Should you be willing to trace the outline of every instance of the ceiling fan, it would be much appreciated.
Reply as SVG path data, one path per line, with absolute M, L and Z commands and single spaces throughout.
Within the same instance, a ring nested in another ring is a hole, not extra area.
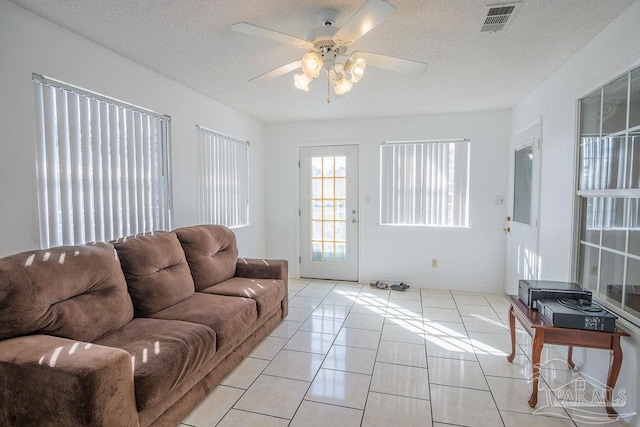
M 426 70 L 426 63 L 368 52 L 356 51 L 347 55 L 348 48 L 361 37 L 383 22 L 396 11 L 395 7 L 386 0 L 367 0 L 355 14 L 341 27 L 334 26 L 339 13 L 334 10 L 323 10 L 317 15 L 322 25 L 310 31 L 307 40 L 244 22 L 233 24 L 231 30 L 273 40 L 308 50 L 301 58 L 251 79 L 252 80 L 268 80 L 282 76 L 301 68 L 303 73 L 294 75 L 295 86 L 305 92 L 309 91 L 309 83 L 319 76 L 323 70 L 326 72 L 328 85 L 327 102 L 330 102 L 329 86 L 333 84 L 334 92 L 338 95 L 346 94 L 363 76 L 367 65 L 408 74 L 419 74 Z

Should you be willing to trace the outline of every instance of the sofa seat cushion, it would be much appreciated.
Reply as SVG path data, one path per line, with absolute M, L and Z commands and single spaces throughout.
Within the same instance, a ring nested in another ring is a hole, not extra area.
M 260 317 L 271 314 L 273 311 L 281 306 L 281 302 L 285 296 L 285 286 L 284 281 L 271 279 L 255 279 L 235 277 L 200 291 L 203 293 L 230 296 L 250 298 L 256 301 L 258 316 Z
M 196 323 L 207 326 L 216 332 L 217 342 L 217 347 L 219 351 L 230 345 L 246 334 L 255 324 L 257 317 L 257 310 L 255 301 L 249 298 L 233 297 L 200 293 L 196 292 L 192 297 L 173 306 L 154 314 L 153 318 L 160 319 L 179 320 Z
M 46 334 L 86 342 L 91 342 L 120 328 L 133 318 L 133 306 L 116 252 L 110 243 L 93 243 L 81 246 L 66 246 L 20 253 L 0 259 L 0 339 L 32 334 Z
M 141 234 L 118 239 L 113 243 L 118 254 L 134 307 L 136 317 L 144 317 L 171 306 L 191 296 L 195 291 L 194 284 L 186 258 L 179 241 L 173 232 L 159 232 Z
M 204 325 L 186 322 L 141 318 L 135 318 L 123 327 L 95 342 L 97 344 L 124 349 L 131 355 L 134 372 L 134 382 L 137 408 L 140 410 L 156 403 L 178 386 L 216 353 L 216 333 L 210 328 Z

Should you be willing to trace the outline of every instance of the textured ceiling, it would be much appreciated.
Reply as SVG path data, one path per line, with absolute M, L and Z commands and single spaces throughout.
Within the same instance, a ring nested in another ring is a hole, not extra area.
M 304 51 L 295 47 L 231 31 L 231 24 L 243 21 L 303 38 L 318 24 L 317 15 L 320 10 L 330 8 L 340 11 L 336 24 L 340 26 L 363 4 L 364 0 L 10 0 L 16 4 L 113 51 L 264 122 L 391 116 L 510 108 L 632 4 L 635 0 L 524 0 L 507 29 L 496 33 L 479 33 L 488 5 L 496 0 L 389 0 L 398 11 L 354 44 L 349 50 L 362 50 L 426 62 L 429 66 L 427 73 L 411 77 L 385 70 L 368 67 L 364 77 L 349 94 L 326 103 L 326 83 L 318 79 L 310 84 L 311 92 L 305 93 L 294 87 L 292 73 L 268 82 L 248 82 L 251 78 L 300 58 Z

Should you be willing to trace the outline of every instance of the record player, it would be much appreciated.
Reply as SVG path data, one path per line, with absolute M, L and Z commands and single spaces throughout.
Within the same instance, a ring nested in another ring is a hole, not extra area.
M 518 297 L 531 309 L 537 309 L 536 301 L 542 299 L 565 299 L 584 300 L 588 302 L 592 302 L 592 292 L 573 282 L 569 282 L 542 280 L 519 280 Z

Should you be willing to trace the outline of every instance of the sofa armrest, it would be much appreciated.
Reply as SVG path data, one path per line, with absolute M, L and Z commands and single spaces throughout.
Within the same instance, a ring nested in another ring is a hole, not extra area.
M 236 265 L 235 277 L 273 279 L 282 280 L 287 284 L 288 274 L 288 264 L 286 260 L 257 259 L 249 258 L 238 258 Z
M 31 335 L 0 341 L 0 425 L 52 425 L 139 426 L 136 407 L 131 356 L 125 350 L 45 335 Z
M 235 277 L 256 278 L 282 280 L 285 286 L 285 294 L 282 303 L 283 318 L 287 316 L 288 312 L 288 262 L 285 260 L 263 259 L 244 258 L 238 258 L 236 264 Z

